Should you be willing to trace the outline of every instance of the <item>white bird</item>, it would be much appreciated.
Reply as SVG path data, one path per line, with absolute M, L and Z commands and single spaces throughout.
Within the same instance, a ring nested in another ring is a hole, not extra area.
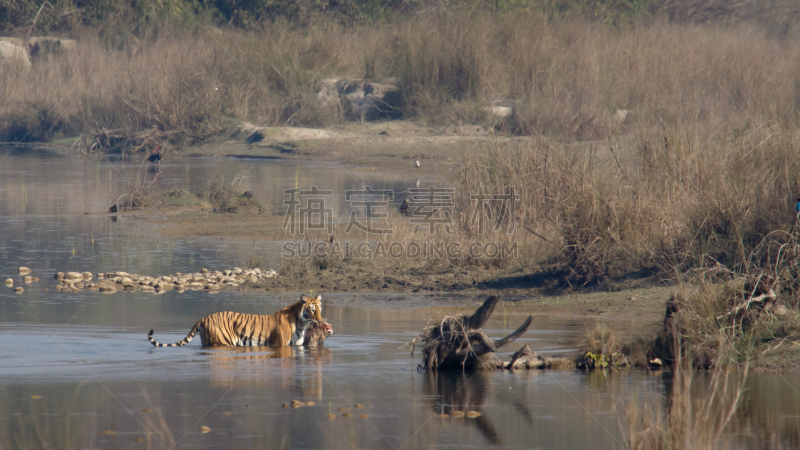
M 420 166 L 420 164 L 419 160 L 416 160 L 415 162 L 415 166 L 418 170 Z

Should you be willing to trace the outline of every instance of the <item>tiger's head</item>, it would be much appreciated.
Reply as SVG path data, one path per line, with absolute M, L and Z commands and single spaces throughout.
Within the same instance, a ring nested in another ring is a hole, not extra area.
M 298 315 L 298 320 L 302 323 L 309 323 L 307 322 L 315 323 L 324 322 L 321 313 L 322 309 L 321 302 L 321 295 L 314 297 L 308 297 L 301 294 L 301 298 L 300 302 L 302 305 L 301 311 Z

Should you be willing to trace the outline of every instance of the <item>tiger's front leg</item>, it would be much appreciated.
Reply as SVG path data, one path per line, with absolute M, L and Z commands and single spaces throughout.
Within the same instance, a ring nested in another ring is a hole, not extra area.
M 311 325 L 313 323 L 309 321 L 299 326 L 295 326 L 295 332 L 291 336 L 290 345 L 302 346 L 304 342 L 305 338 L 306 332 Z

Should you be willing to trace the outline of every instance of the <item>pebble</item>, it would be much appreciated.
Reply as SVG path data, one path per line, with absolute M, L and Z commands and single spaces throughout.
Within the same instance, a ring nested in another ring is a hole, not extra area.
M 15 294 L 20 294 L 24 293 L 24 288 L 22 287 L 17 287 L 13 290 Z
M 90 272 L 57 272 L 54 277 L 61 285 L 56 285 L 56 290 L 64 292 L 75 291 L 84 288 L 105 293 L 112 293 L 122 290 L 134 292 L 140 290 L 156 294 L 160 294 L 173 289 L 180 293 L 187 290 L 204 291 L 213 295 L 223 288 L 235 288 L 246 282 L 257 283 L 263 279 L 278 276 L 275 270 L 247 269 L 236 268 L 232 269 L 211 271 L 203 267 L 200 272 L 185 274 L 177 272 L 173 275 L 166 275 L 154 277 L 138 275 L 122 271 L 112 272 L 98 272 L 95 276 Z M 100 283 L 87 283 L 95 277 Z M 37 277 L 32 277 L 33 282 L 38 281 Z
M 9 278 L 7 279 L 6 279 L 4 283 L 5 285 L 6 286 L 10 288 L 13 286 L 13 279 Z
M 31 269 L 23 266 L 24 267 L 19 267 L 18 272 L 21 275 L 26 275 L 31 273 Z

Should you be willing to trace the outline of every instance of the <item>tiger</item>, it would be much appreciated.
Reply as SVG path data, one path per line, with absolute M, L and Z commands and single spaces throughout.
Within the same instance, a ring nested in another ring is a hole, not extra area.
M 183 340 L 173 344 L 161 344 L 153 339 L 153 329 L 149 332 L 148 339 L 154 347 L 164 347 L 183 346 L 190 342 L 199 330 L 202 346 L 260 346 L 265 345 L 274 346 L 303 345 L 307 329 L 313 324 L 325 322 L 321 316 L 321 294 L 315 298 L 301 295 L 300 301 L 271 315 L 262 315 L 246 314 L 228 311 L 214 313 L 199 320 Z

